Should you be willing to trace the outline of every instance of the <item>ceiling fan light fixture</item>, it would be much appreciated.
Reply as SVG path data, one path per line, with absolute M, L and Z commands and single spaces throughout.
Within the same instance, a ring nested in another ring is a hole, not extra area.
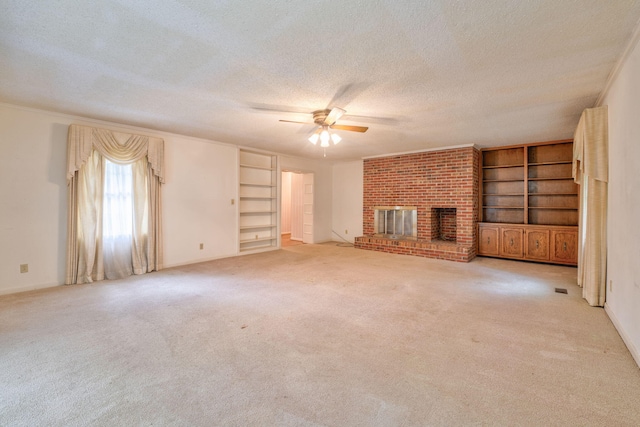
M 331 109 L 317 110 L 313 112 L 313 123 L 318 126 L 313 134 L 307 140 L 316 146 L 319 142 L 326 157 L 326 149 L 330 144 L 337 145 L 342 141 L 342 137 L 332 131 L 334 130 L 358 132 L 362 133 L 367 131 L 367 127 L 348 125 L 336 124 L 336 121 L 342 117 L 346 111 L 337 107 Z M 282 122 L 305 124 L 311 123 L 286 120 L 279 120 Z
M 326 127 L 323 127 L 323 129 L 321 133 L 320 134 L 321 147 L 327 147 L 329 146 L 330 134 Z

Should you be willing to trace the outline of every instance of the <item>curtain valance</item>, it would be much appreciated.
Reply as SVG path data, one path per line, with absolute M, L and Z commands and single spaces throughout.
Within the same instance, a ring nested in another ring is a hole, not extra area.
M 118 138 L 115 133 L 109 130 L 86 126 L 76 125 L 70 125 L 68 137 L 67 170 L 67 182 L 72 181 L 75 172 L 81 168 L 89 158 L 93 149 L 99 152 L 106 158 L 115 163 L 124 164 L 135 162 L 146 155 L 151 168 L 161 183 L 164 183 L 164 139 L 141 135 L 116 133 L 124 138 Z M 118 140 L 126 139 L 123 144 Z
M 587 176 L 595 180 L 603 182 L 608 182 L 608 106 L 584 109 L 574 135 L 573 162 L 573 178 L 576 183 L 582 184 L 582 175 Z

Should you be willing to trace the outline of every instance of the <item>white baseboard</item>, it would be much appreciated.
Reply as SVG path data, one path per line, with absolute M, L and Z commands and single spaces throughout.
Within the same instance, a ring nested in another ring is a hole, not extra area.
M 59 283 L 44 283 L 46 284 L 31 285 L 33 284 L 28 285 L 16 286 L 16 287 L 0 289 L 0 295 L 4 295 L 17 293 L 30 291 L 48 288 L 59 286 L 64 286 Z
M 34 285 L 32 284 L 17 286 L 9 288 L 0 288 L 0 295 L 5 295 L 36 290 L 54 287 L 59 286 L 64 286 L 64 284 L 58 283 L 45 283 Z M 211 261 L 219 259 L 231 257 L 236 256 L 236 254 L 229 254 L 216 257 L 199 259 L 188 261 L 188 262 L 172 264 L 164 264 L 163 269 L 171 268 Z
M 606 303 L 604 307 L 607 314 L 621 337 L 626 345 L 632 356 L 639 368 L 640 368 L 640 353 L 633 343 L 630 338 L 622 327 L 620 323 L 615 315 Z
M 162 268 L 163 270 L 165 269 L 184 266 L 189 265 L 212 261 L 220 259 L 228 258 L 236 256 L 238 254 L 231 254 L 227 255 L 224 255 L 208 258 L 197 259 L 185 262 L 180 263 L 168 264 L 165 263 Z

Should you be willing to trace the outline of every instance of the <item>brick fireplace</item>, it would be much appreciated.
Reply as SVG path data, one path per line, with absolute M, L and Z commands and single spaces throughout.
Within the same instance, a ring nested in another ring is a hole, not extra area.
M 460 148 L 369 159 L 364 159 L 363 236 L 356 238 L 355 244 L 357 248 L 467 262 L 475 257 L 476 245 L 475 229 L 478 218 L 478 184 L 479 152 L 475 147 Z M 388 238 L 379 234 L 375 222 L 375 209 L 381 206 L 415 206 L 417 210 L 417 237 L 413 239 Z

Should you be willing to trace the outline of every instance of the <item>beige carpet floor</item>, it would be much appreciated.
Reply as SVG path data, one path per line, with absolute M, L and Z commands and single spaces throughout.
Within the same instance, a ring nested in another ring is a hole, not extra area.
M 640 426 L 640 371 L 603 310 L 587 306 L 575 284 L 575 268 L 481 258 L 467 264 L 380 253 L 325 244 L 293 246 L 284 250 L 220 260 L 97 284 L 61 287 L 0 297 L 0 426 L 160 426 L 164 425 L 225 426 L 422 426 L 429 425 Z M 568 288 L 568 295 L 554 293 L 556 287 Z

